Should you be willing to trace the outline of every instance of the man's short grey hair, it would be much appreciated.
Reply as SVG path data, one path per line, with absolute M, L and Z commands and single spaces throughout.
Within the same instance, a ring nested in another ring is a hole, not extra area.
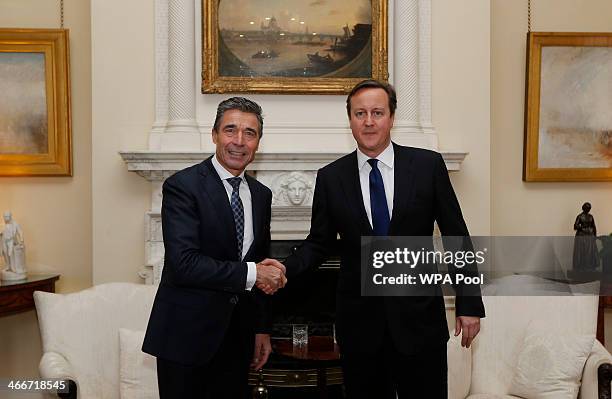
M 263 134 L 263 123 L 262 108 L 258 104 L 253 101 L 243 97 L 233 97 L 223 101 L 218 105 L 213 128 L 214 131 L 218 132 L 220 122 L 225 112 L 231 110 L 238 110 L 242 112 L 254 114 L 257 118 L 259 127 L 259 137 L 261 138 Z

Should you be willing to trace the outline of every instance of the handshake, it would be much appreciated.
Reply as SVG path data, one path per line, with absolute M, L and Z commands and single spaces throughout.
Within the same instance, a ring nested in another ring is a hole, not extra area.
M 264 260 L 256 264 L 256 286 L 265 293 L 269 295 L 274 294 L 279 289 L 284 287 L 287 282 L 286 273 L 286 269 L 284 265 L 275 259 L 264 259 Z

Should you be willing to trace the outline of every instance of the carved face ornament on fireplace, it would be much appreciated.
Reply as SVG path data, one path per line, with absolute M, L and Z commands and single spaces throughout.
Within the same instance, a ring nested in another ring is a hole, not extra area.
M 303 182 L 299 181 L 295 181 L 287 186 L 287 195 L 290 201 L 294 205 L 300 205 L 304 201 L 306 194 L 306 186 Z
M 275 195 L 274 205 L 288 205 L 299 206 L 304 205 L 308 202 L 307 199 L 312 195 L 313 183 L 311 178 L 307 175 L 301 172 L 292 172 L 287 174 L 283 174 L 273 185 L 273 191 Z

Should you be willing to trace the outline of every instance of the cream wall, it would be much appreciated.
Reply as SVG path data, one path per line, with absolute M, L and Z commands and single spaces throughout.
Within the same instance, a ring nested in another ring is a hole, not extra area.
M 461 167 L 461 172 L 450 174 L 471 235 L 490 235 L 490 195 L 490 66 L 488 61 L 490 57 L 490 5 L 489 0 L 458 1 L 454 0 L 434 0 L 432 12 L 432 49 L 433 123 L 439 134 L 440 150 L 461 150 L 469 153 Z
M 118 152 L 122 150 L 142 150 L 147 148 L 149 131 L 154 121 L 154 2 L 149 0 L 91 0 L 92 26 L 92 181 L 93 211 L 93 283 L 98 284 L 114 281 L 142 282 L 137 273 L 144 265 L 144 215 L 150 204 L 150 184 L 134 173 L 130 173 Z
M 16 221 L 23 227 L 27 250 L 26 256 L 29 272 L 55 272 L 62 275 L 56 287 L 59 292 L 75 291 L 90 286 L 92 281 L 91 188 L 91 118 L 90 9 L 88 0 L 65 0 L 65 27 L 70 29 L 70 52 L 74 177 L 9 178 L 0 176 L 0 211 L 12 210 Z M 34 310 L 21 314 L 0 318 L 0 377 L 38 376 L 37 365 L 42 353 L 36 316 Z M 21 0 L 0 0 L 0 28 L 59 28 L 59 1 Z

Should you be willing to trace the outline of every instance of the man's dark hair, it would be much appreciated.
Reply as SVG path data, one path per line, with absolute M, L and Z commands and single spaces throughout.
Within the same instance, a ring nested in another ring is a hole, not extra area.
M 391 115 L 394 115 L 397 105 L 397 99 L 396 92 L 393 86 L 387 83 L 382 82 L 372 79 L 362 81 L 354 86 L 348 96 L 346 102 L 346 106 L 347 112 L 349 119 L 351 116 L 351 98 L 358 92 L 363 89 L 370 88 L 379 88 L 383 90 L 387 93 L 388 99 L 388 104 Z
M 223 101 L 218 105 L 213 128 L 218 133 L 219 124 L 225 112 L 231 110 L 238 110 L 247 113 L 252 113 L 257 117 L 259 128 L 259 137 L 261 138 L 263 134 L 263 123 L 262 108 L 258 104 L 253 101 L 243 97 L 233 97 Z

